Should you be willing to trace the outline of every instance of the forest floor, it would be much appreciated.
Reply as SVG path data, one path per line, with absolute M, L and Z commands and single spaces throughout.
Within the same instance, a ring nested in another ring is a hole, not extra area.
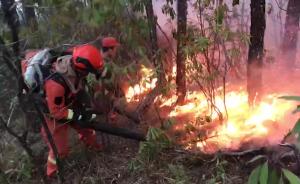
M 65 183 L 80 184 L 147 184 L 187 184 L 191 183 L 204 184 L 228 183 L 229 184 L 242 184 L 246 183 L 249 175 L 255 166 L 253 165 L 246 165 L 245 163 L 255 157 L 257 153 L 251 152 L 242 156 L 235 156 L 225 155 L 221 153 L 217 153 L 212 155 L 206 155 L 200 152 L 190 152 L 176 145 L 159 153 L 153 160 L 143 165 L 135 165 L 134 160 L 139 156 L 139 142 L 102 133 L 98 133 L 98 141 L 102 142 L 105 146 L 105 150 L 96 152 L 85 148 L 85 146 L 76 139 L 75 131 L 71 130 L 70 135 L 70 154 L 67 158 L 63 160 L 64 166 L 64 171 Z M 46 167 L 47 149 L 43 142 L 39 141 L 34 147 L 39 150 L 40 159 L 42 164 Z M 19 183 L 42 183 L 38 176 L 36 170 L 33 170 L 33 176 L 25 180 L 19 181 Z M 121 117 L 120 124 L 125 124 L 129 122 Z M 57 177 L 49 180 L 53 184 L 58 182 Z M 138 128 L 144 129 L 143 126 Z
M 148 165 L 133 169 L 130 166 L 133 160 L 137 157 L 139 146 L 137 142 L 113 136 L 108 136 L 110 143 L 105 150 L 100 152 L 88 151 L 82 146 L 73 147 L 73 151 L 68 158 L 64 161 L 65 165 L 64 175 L 67 183 L 82 183 L 86 184 L 93 183 L 105 183 L 135 184 L 155 184 L 153 183 L 162 184 L 167 183 L 182 184 L 187 183 L 210 184 L 220 183 L 245 184 L 253 166 L 246 166 L 244 161 L 256 155 L 249 155 L 241 157 L 232 156 L 206 155 L 200 153 L 190 153 L 179 148 L 173 148 L 160 153 L 155 160 Z M 51 183 L 57 183 L 57 180 L 53 179 Z

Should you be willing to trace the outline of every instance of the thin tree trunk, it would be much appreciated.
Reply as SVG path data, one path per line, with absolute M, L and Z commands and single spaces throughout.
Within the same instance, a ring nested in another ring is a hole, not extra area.
M 282 45 L 283 59 L 286 65 L 286 67 L 290 68 L 290 69 L 294 67 L 296 58 L 296 53 L 298 37 L 299 24 L 300 16 L 300 1 L 298 0 L 289 0 L 287 8 L 287 12 L 285 26 L 285 30 L 284 37 L 282 43 Z
M 185 46 L 185 39 L 187 27 L 187 0 L 178 0 L 177 3 L 177 15 L 178 13 L 177 20 L 177 55 L 176 59 L 177 71 L 176 80 L 177 90 L 177 94 L 178 98 L 176 103 L 181 104 L 185 101 L 186 91 L 186 86 L 185 67 L 185 63 L 186 57 L 184 53 L 183 49 Z
M 149 36 L 151 44 L 151 59 L 156 69 L 158 80 L 156 86 L 145 98 L 138 106 L 136 110 L 136 118 L 139 119 L 141 115 L 142 114 L 153 104 L 155 99 L 161 92 L 161 90 L 166 82 L 165 76 L 162 63 L 161 60 L 161 53 L 159 53 L 159 48 L 157 42 L 157 34 L 156 30 L 157 18 L 154 14 L 152 0 L 146 0 L 145 5 L 146 12 L 147 16 L 149 31 Z
M 35 10 L 32 4 L 29 5 L 25 4 L 27 3 L 25 2 L 29 0 L 24 0 L 23 3 L 23 8 L 25 16 L 25 20 L 26 26 L 30 28 L 32 32 L 33 31 L 36 31 L 38 27 L 37 28 L 38 24 L 36 19 Z
M 16 5 L 14 0 L 1 0 L 1 6 L 4 13 L 5 19 L 11 31 L 13 44 L 13 49 L 16 56 L 19 56 L 20 52 L 19 45 L 19 39 L 18 35 L 19 27 L 19 23 L 18 16 L 16 10 Z
M 248 55 L 247 74 L 247 80 L 248 100 L 250 105 L 254 105 L 255 101 L 259 101 L 262 90 L 262 68 L 264 44 L 264 34 L 266 25 L 265 14 L 265 0 L 251 0 L 251 18 L 250 37 L 251 35 Z

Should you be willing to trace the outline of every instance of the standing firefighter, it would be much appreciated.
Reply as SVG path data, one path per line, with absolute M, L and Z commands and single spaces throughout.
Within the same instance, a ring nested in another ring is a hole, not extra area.
M 107 37 L 103 38 L 101 43 L 102 47 L 102 54 L 105 61 L 103 75 L 104 76 L 102 80 L 101 79 L 102 85 L 105 89 L 106 90 L 110 92 L 110 95 L 117 97 L 123 96 L 122 91 L 120 87 L 120 79 L 122 72 L 121 67 L 120 67 L 112 61 L 116 58 L 117 50 L 118 46 L 120 45 L 116 39 L 112 37 Z
M 104 65 L 102 56 L 98 49 L 90 45 L 81 45 L 83 46 L 78 46 L 73 49 L 72 55 L 68 55 L 58 58 L 54 65 L 56 73 L 48 77 L 44 84 L 44 87 L 46 102 L 49 112 L 46 116 L 46 121 L 54 140 L 54 142 L 58 150 L 59 157 L 63 158 L 68 155 L 68 131 L 69 127 L 73 128 L 79 133 L 79 138 L 87 147 L 102 150 L 102 145 L 97 143 L 95 131 L 90 129 L 81 128 L 79 124 L 87 123 L 96 117 L 89 109 L 88 111 L 89 104 L 80 102 L 83 96 L 83 80 L 87 75 L 88 73 L 92 73 L 98 76 Z M 48 160 L 47 163 L 47 176 L 52 176 L 57 172 L 57 167 L 54 154 L 46 136 L 45 130 L 42 128 L 42 134 L 49 148 Z
M 124 96 L 124 93 L 120 86 L 121 78 L 125 76 L 121 76 L 123 69 L 112 61 L 116 58 L 118 48 L 121 44 L 113 37 L 104 37 L 101 41 L 101 52 L 104 60 L 104 64 L 103 71 L 98 81 L 91 74 L 89 77 L 90 86 L 93 92 L 94 100 L 94 104 L 97 108 L 99 110 L 106 114 L 108 114 L 110 118 L 115 118 L 115 113 L 113 112 L 113 108 L 114 98 Z

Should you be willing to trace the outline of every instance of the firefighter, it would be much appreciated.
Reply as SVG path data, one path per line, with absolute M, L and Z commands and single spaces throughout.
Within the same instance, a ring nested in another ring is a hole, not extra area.
M 104 38 L 103 38 L 101 43 L 102 47 L 102 54 L 105 60 L 103 74 L 102 72 L 103 77 L 101 81 L 101 84 L 106 91 L 106 93 L 110 93 L 110 96 L 117 97 L 125 96 L 124 95 L 120 87 L 120 78 L 122 74 L 122 68 L 112 61 L 115 59 L 117 54 L 117 50 L 120 45 L 118 41 L 113 37 L 106 37 Z
M 102 50 L 102 54 L 104 59 L 114 59 L 116 57 L 117 51 L 118 46 L 120 46 L 120 43 L 113 37 L 106 37 L 104 38 L 103 38 L 101 42 Z
M 87 123 L 95 118 L 95 116 L 89 108 L 89 104 L 80 102 L 84 85 L 83 79 L 90 73 L 98 75 L 103 68 L 104 65 L 102 56 L 99 50 L 93 46 L 88 44 L 86 45 L 76 46 L 73 51 L 71 56 L 64 56 L 57 59 L 54 67 L 57 72 L 49 77 L 45 82 L 44 87 L 46 102 L 49 112 L 45 118 L 58 151 L 59 157 L 63 158 L 68 155 L 69 150 L 68 147 L 68 129 L 71 127 L 77 131 L 79 138 L 87 147 L 99 150 L 103 148 L 101 144 L 97 143 L 96 135 L 94 130 L 79 127 L 81 123 Z M 56 173 L 57 167 L 54 154 L 46 136 L 44 128 L 41 132 L 49 148 L 47 167 L 47 176 L 51 177 Z

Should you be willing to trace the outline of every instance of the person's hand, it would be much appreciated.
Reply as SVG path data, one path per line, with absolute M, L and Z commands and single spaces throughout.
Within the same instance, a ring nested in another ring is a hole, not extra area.
M 74 111 L 74 114 L 72 120 L 74 121 L 89 122 L 96 118 L 96 114 L 93 114 L 91 110 L 87 110 L 85 109 L 81 111 Z

